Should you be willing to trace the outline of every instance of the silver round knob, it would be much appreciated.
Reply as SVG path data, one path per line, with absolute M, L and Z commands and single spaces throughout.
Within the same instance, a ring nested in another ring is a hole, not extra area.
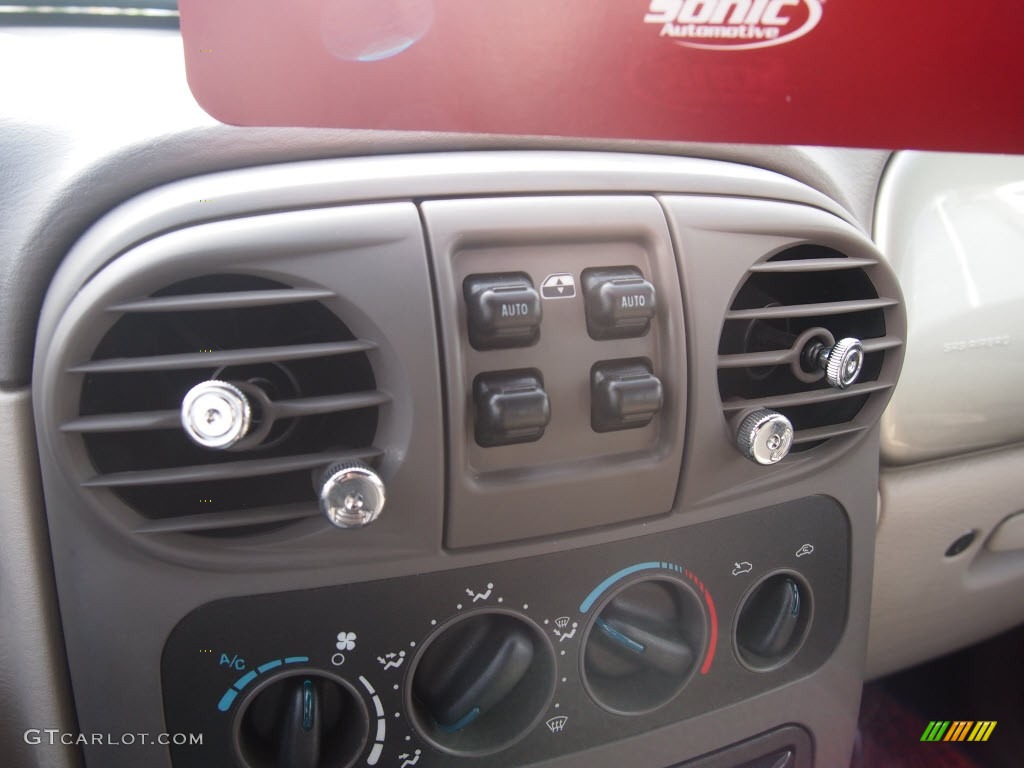
M 384 507 L 386 498 L 385 487 L 380 477 L 369 467 L 359 461 L 332 465 L 323 474 L 319 496 L 319 505 L 322 512 L 331 523 L 340 528 L 356 528 L 368 525 L 377 519 Z
M 227 449 L 246 436 L 252 424 L 252 408 L 246 395 L 237 387 L 229 383 L 217 380 L 209 380 L 194 386 L 183 398 L 181 410 L 181 423 L 188 437 L 197 444 L 206 448 Z
M 855 338 L 843 338 L 831 347 L 824 347 L 817 352 L 817 363 L 825 372 L 828 383 L 833 387 L 840 389 L 844 389 L 855 383 L 861 372 L 864 361 L 864 351 L 861 341 Z
M 794 433 L 791 422 L 784 415 L 769 409 L 763 409 L 751 413 L 742 419 L 736 434 L 736 444 L 741 453 L 752 462 L 763 465 L 772 465 L 782 460 L 788 453 L 792 445 Z

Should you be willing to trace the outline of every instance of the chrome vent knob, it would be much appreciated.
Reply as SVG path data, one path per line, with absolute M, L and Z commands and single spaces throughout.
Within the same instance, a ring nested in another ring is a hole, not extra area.
M 784 415 L 769 409 L 762 409 L 751 413 L 743 418 L 737 430 L 736 445 L 739 451 L 749 460 L 761 465 L 772 465 L 782 460 L 788 453 L 792 445 L 794 433 L 791 422 Z
M 323 473 L 319 495 L 319 506 L 326 518 L 334 525 L 340 528 L 359 528 L 370 524 L 378 518 L 385 505 L 386 496 L 384 483 L 375 471 L 361 462 L 350 462 L 332 465 Z
M 864 350 L 860 340 L 848 337 L 840 340 L 832 347 L 825 346 L 815 352 L 818 366 L 825 371 L 827 381 L 833 388 L 844 389 L 855 383 L 862 371 L 864 360 Z
M 215 449 L 227 449 L 241 440 L 247 435 L 252 424 L 252 407 L 247 397 L 238 387 L 224 381 L 208 380 L 191 388 L 183 399 L 181 409 L 181 423 L 188 437 L 199 446 Z

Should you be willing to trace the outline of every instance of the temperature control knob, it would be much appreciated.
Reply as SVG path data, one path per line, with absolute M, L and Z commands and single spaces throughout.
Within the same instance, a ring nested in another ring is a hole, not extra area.
M 782 460 L 788 453 L 792 445 L 794 434 L 791 422 L 784 415 L 769 409 L 762 409 L 750 413 L 742 419 L 736 433 L 736 445 L 739 451 L 752 462 L 763 465 L 772 465 Z
M 359 462 L 350 462 L 333 465 L 326 470 L 321 478 L 319 496 L 319 506 L 326 518 L 334 525 L 340 528 L 358 528 L 368 525 L 377 519 L 384 508 L 386 496 L 383 482 L 377 473 L 366 465 Z
M 677 580 L 655 578 L 633 582 L 616 592 L 599 609 L 585 636 L 583 665 L 584 681 L 590 695 L 603 707 L 616 714 L 640 714 L 654 710 L 674 698 L 690 678 L 704 645 L 706 624 L 700 601 L 689 587 Z

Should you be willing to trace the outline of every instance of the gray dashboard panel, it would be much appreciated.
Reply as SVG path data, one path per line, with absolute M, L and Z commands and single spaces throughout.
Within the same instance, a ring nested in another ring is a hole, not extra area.
M 848 511 L 851 532 L 850 620 L 832 658 L 809 676 L 752 699 L 663 728 L 643 737 L 644 765 L 653 768 L 706 752 L 780 725 L 779 712 L 814 732 L 821 765 L 839 765 L 849 756 L 859 696 L 871 575 L 877 479 L 877 427 L 844 444 L 840 461 L 816 459 L 747 478 L 742 493 L 727 492 L 745 461 L 735 453 L 711 473 L 719 493 L 704 494 L 699 503 L 688 502 L 685 489 L 666 516 L 518 544 L 457 552 L 443 551 L 437 539 L 359 551 L 319 535 L 306 541 L 334 554 L 275 568 L 258 547 L 250 547 L 250 562 L 212 569 L 170 558 L 163 562 L 146 555 L 132 541 L 92 518 L 60 465 L 62 452 L 54 447 L 54 407 L 47 383 L 57 374 L 50 355 L 69 301 L 114 257 L 158 246 L 164 238 L 186 237 L 197 222 L 299 208 L 444 195 L 574 192 L 663 192 L 671 219 L 726 194 L 746 197 L 735 205 L 794 215 L 773 225 L 780 231 L 810 225 L 809 238 L 833 232 L 839 241 L 869 249 L 871 245 L 826 197 L 772 173 L 714 162 L 645 156 L 554 153 L 483 153 L 327 161 L 219 174 L 158 188 L 126 203 L 104 218 L 79 241 L 54 279 L 41 321 L 34 394 L 54 555 L 77 704 L 83 731 L 102 732 L 123 728 L 127 711 L 136 729 L 159 733 L 163 722 L 157 661 L 171 628 L 187 611 L 216 598 L 345 584 L 472 566 L 665 532 L 814 494 L 829 495 Z M 689 376 L 687 418 L 692 453 L 722 454 L 727 441 L 716 393 L 693 387 Z M 615 765 L 636 748 L 629 739 L 604 747 L 599 755 L 582 752 L 560 759 L 557 765 Z M 444 508 L 430 497 L 393 507 L 388 514 L 399 521 L 410 514 L 439 531 Z M 718 335 L 689 321 L 690 370 L 714 370 L 714 344 L 693 344 L 693 334 Z M 680 481 L 682 488 L 709 488 L 706 466 L 687 459 Z M 420 455 L 406 457 L 408 481 L 437 482 Z M 709 285 L 708 300 L 723 306 L 732 290 L 723 280 Z M 131 753 L 103 749 L 103 765 L 132 765 Z M 686 246 L 682 257 L 690 262 L 713 258 L 714 252 Z M 765 244 L 733 255 L 736 264 L 755 261 Z M 684 296 L 699 289 L 692 275 L 683 275 Z M 152 755 L 153 765 L 167 765 L 166 750 Z M 110 689 L 121 692 L 117 707 L 108 706 Z
M 37 318 L 49 280 L 73 243 L 98 219 L 123 201 L 160 184 L 225 169 L 320 158 L 476 149 L 585 149 L 670 156 L 687 155 L 733 161 L 779 172 L 823 193 L 865 230 L 870 228 L 876 186 L 889 152 L 793 147 L 764 147 L 518 137 L 285 129 L 244 129 L 218 125 L 198 109 L 185 84 L 179 34 L 139 30 L 8 28 L 0 31 L 0 70 L 19 74 L 0 80 L 0 212 L 0 385 L 13 388 L 29 383 Z M 102 546 L 113 562 L 108 570 L 98 569 L 86 586 L 91 595 L 121 589 L 124 601 L 89 605 L 88 622 L 114 627 L 123 608 L 147 605 L 156 591 L 163 598 L 158 611 L 143 611 L 130 643 L 118 650 L 126 660 L 152 658 L 173 622 L 164 617 L 179 615 L 202 600 L 249 593 L 246 576 L 228 576 L 219 585 L 189 569 L 169 567 L 163 575 L 175 581 L 175 590 L 166 590 L 166 579 L 152 579 L 150 562 L 108 540 Z M 849 750 L 864 653 L 863 639 L 857 629 L 844 636 L 833 662 L 785 696 L 788 715 L 815 728 L 824 765 L 841 764 Z M 723 746 L 739 736 L 730 721 L 753 733 L 776 725 L 779 696 L 774 694 L 662 731 L 563 759 L 558 765 L 582 766 L 636 764 L 638 754 L 652 767 L 677 762 L 681 743 L 696 752 Z M 37 594 L 33 622 L 22 623 L 6 649 L 37 649 L 40 637 L 60 637 L 47 556 L 39 541 L 24 549 L 26 588 Z M 866 616 L 874 531 L 866 511 L 853 517 L 854 583 L 850 615 Z M 867 487 L 877 468 L 877 436 L 872 432 L 845 459 L 845 471 L 863 478 Z M 37 710 L 41 718 L 54 705 L 64 712 L 51 725 L 72 727 L 57 652 L 39 674 L 53 676 L 55 695 Z M 134 674 L 113 663 L 96 669 L 93 684 L 160 687 L 152 673 Z M 628 534 L 621 532 L 591 532 L 566 541 L 504 549 L 500 556 L 555 551 L 564 546 L 611 541 Z M 21 765 L 68 765 L 75 757 L 74 750 L 48 751 L 38 747 L 14 753 Z M 413 558 L 376 575 L 400 575 L 452 565 L 446 556 Z M 125 703 L 140 707 L 139 724 L 160 731 L 163 720 L 153 699 L 132 694 Z M 740 513 L 748 507 L 734 498 L 685 515 L 694 522 Z M 7 499 L 17 505 L 12 520 L 43 520 L 42 501 L 24 493 Z M 846 489 L 836 497 L 850 509 L 874 510 L 874 488 Z M 34 469 L 15 461 L 5 467 L 11 487 L 32 488 Z M 368 578 L 359 568 L 341 566 L 316 580 L 324 584 Z M 122 730 L 121 718 L 90 713 L 81 728 Z M 842 482 L 840 472 L 826 472 L 799 487 L 814 492 Z M 18 430 L 11 433 L 15 455 L 33 455 L 31 437 Z M 12 673 L 31 672 L 30 652 L 18 650 L 16 664 L 4 666 Z M 275 581 L 274 589 L 302 588 L 310 579 L 286 576 Z M 776 486 L 760 494 L 759 502 L 771 503 L 789 498 L 785 490 Z M 462 553 L 458 564 L 486 563 L 493 554 Z M 644 525 L 645 531 L 669 530 L 678 524 L 677 517 Z M 59 556 L 75 560 L 73 538 L 68 538 Z M 813 692 L 828 691 L 831 706 L 823 710 Z M 10 678 L 21 687 L 38 676 Z M 56 65 L 67 57 L 76 61 L 72 69 Z M 117 249 L 136 242 L 128 237 Z M 13 395 L 25 402 L 26 390 Z

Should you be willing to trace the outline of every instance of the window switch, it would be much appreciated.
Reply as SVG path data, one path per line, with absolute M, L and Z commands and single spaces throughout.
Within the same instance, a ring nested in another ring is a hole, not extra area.
M 463 293 L 466 304 L 468 332 L 471 345 L 476 349 L 483 350 L 530 346 L 539 340 L 542 315 L 542 302 L 529 277 L 522 273 L 472 275 L 466 278 L 463 284 Z
M 662 408 L 664 397 L 662 383 L 653 373 L 648 363 L 642 360 L 622 360 L 599 363 L 591 371 L 591 425 L 595 432 L 605 432 L 646 427 Z
M 585 307 L 588 332 L 591 337 L 598 340 L 638 337 L 646 334 L 656 313 L 656 295 L 654 286 L 634 267 L 586 269 L 581 275 L 585 299 Z
M 483 447 L 489 447 L 537 441 L 541 438 L 550 419 L 550 403 L 539 372 L 535 370 L 520 370 L 507 372 L 479 374 L 474 381 L 473 388 L 476 415 L 475 424 L 475 435 L 477 443 Z

